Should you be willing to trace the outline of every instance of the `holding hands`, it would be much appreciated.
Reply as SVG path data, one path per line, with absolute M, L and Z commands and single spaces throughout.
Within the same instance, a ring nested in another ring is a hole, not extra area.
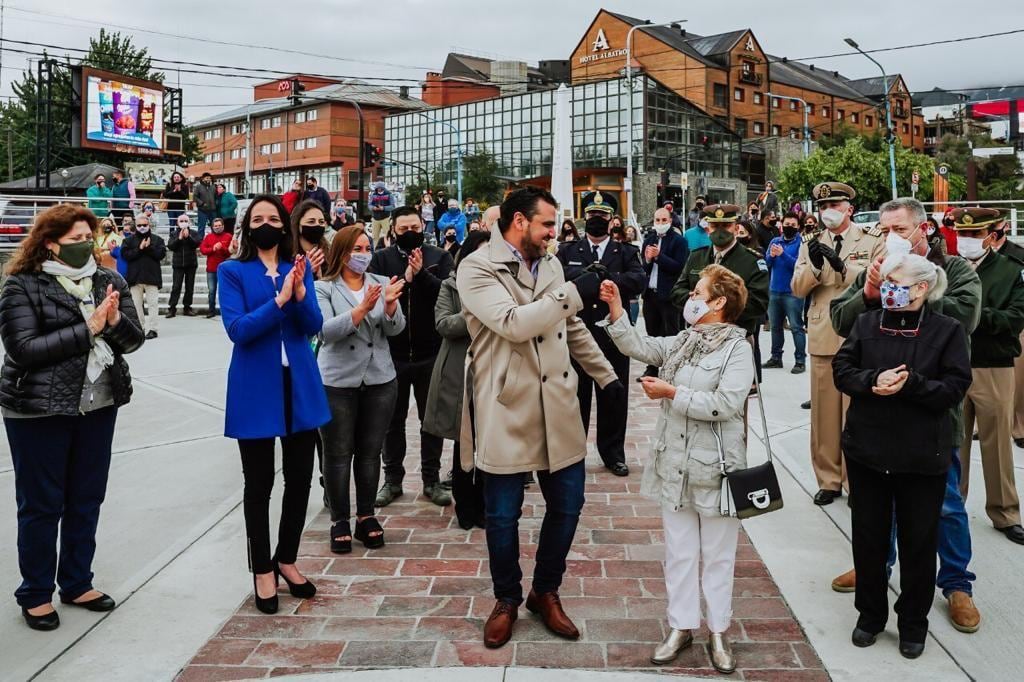
M 909 376 L 905 363 L 897 367 L 881 372 L 876 379 L 876 384 L 871 388 L 874 394 L 882 396 L 889 396 L 898 393 L 904 386 Z

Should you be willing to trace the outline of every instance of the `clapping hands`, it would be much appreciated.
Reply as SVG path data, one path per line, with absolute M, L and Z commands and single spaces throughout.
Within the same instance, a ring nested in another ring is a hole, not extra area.
M 898 393 L 904 386 L 909 376 L 905 363 L 897 367 L 881 372 L 876 379 L 875 386 L 872 387 L 872 392 L 877 395 L 884 396 L 889 396 Z
M 112 285 L 108 285 L 106 295 L 101 303 L 97 305 L 93 313 L 87 321 L 87 325 L 90 331 L 94 336 L 100 334 L 107 326 L 111 327 L 115 326 L 120 322 L 121 316 L 119 308 L 119 292 L 114 290 Z

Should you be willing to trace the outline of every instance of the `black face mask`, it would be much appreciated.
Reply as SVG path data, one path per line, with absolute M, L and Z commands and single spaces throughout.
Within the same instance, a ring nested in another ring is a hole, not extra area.
M 410 253 L 414 250 L 422 247 L 424 240 L 424 233 L 410 230 L 396 236 L 396 242 L 397 246 L 406 253 Z
M 795 227 L 787 226 L 783 226 L 782 231 L 784 238 L 788 240 L 794 238 L 797 234 L 799 230 Z
M 316 245 L 322 240 L 325 233 L 325 227 L 317 225 L 306 225 L 300 227 L 300 234 L 306 241 Z
M 307 184 L 306 186 L 307 190 L 312 191 L 315 189 L 315 186 L 311 184 Z
M 610 221 L 600 216 L 587 217 L 585 228 L 587 234 L 598 238 L 607 236 L 609 231 L 609 223 Z
M 109 233 L 113 232 L 114 228 L 110 225 L 106 225 L 102 228 L 105 233 Z
M 954 227 L 954 223 L 953 219 L 949 218 L 945 218 L 942 222 L 943 226 L 950 228 Z
M 449 235 L 445 235 L 445 241 L 449 243 L 452 243 L 456 241 L 456 235 L 454 234 L 447 234 Z
M 253 242 L 259 250 L 268 250 L 278 246 L 283 238 L 284 233 L 283 229 L 274 227 L 268 223 L 255 228 L 250 229 L 250 235 Z

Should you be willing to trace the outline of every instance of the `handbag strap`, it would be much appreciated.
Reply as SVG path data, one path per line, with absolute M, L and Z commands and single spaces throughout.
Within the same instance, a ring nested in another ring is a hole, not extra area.
M 710 427 L 715 438 L 718 449 L 720 469 L 724 477 L 726 473 L 724 455 L 724 447 L 721 435 L 715 427 L 714 421 Z M 738 339 L 729 346 L 720 368 L 719 386 L 724 375 L 724 371 L 737 345 L 742 342 L 745 342 L 745 339 Z
M 773 461 L 767 422 L 763 404 L 763 399 L 760 388 L 760 384 L 757 376 L 756 357 L 752 359 L 755 364 L 754 381 L 760 413 L 764 438 L 764 443 L 769 461 Z M 712 422 L 712 432 L 715 437 L 718 448 L 720 469 L 724 477 L 727 473 L 725 468 L 724 451 L 724 447 L 721 436 Z M 747 339 L 739 339 L 731 344 L 722 363 L 719 381 L 720 382 L 725 369 L 736 347 L 740 343 L 745 343 Z

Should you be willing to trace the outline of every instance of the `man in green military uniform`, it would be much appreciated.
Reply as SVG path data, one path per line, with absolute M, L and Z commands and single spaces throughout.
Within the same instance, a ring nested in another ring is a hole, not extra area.
M 700 279 L 700 273 L 708 265 L 719 264 L 741 277 L 744 281 L 748 291 L 747 303 L 736 324 L 745 329 L 747 336 L 752 337 L 766 314 L 769 295 L 769 273 L 764 259 L 754 251 L 739 244 L 736 240 L 735 230 L 742 209 L 738 206 L 729 204 L 715 204 L 704 208 L 703 215 L 711 227 L 710 238 L 712 246 L 693 250 L 670 294 L 670 301 L 681 310 Z
M 1024 352 L 1014 360 L 1015 391 L 1014 396 L 1014 418 L 1012 432 L 1013 440 L 1017 447 L 1024 448 Z M 1024 268 L 1024 247 L 1008 238 L 1009 225 L 1006 217 L 1010 211 L 1004 209 L 1002 221 L 994 227 L 993 232 L 995 236 L 992 247 L 997 252 L 1017 262 Z M 1020 340 L 1024 345 L 1024 333 L 1023 331 Z
M 966 397 L 964 407 L 965 436 L 960 454 L 963 475 L 961 489 L 965 499 L 968 492 L 971 455 L 971 432 L 977 419 L 986 492 L 986 512 L 995 527 L 1013 542 L 1024 545 L 1024 537 L 1015 482 L 1012 439 L 1013 402 L 1006 398 L 1014 393 L 1013 361 L 1021 352 L 1020 334 L 1024 329 L 1024 271 L 1019 263 L 995 251 L 995 227 L 1000 223 L 1001 213 L 997 208 L 957 208 L 952 214 L 957 235 L 957 252 L 968 260 L 982 281 L 982 307 L 979 325 L 971 337 L 971 360 L 973 380 Z

